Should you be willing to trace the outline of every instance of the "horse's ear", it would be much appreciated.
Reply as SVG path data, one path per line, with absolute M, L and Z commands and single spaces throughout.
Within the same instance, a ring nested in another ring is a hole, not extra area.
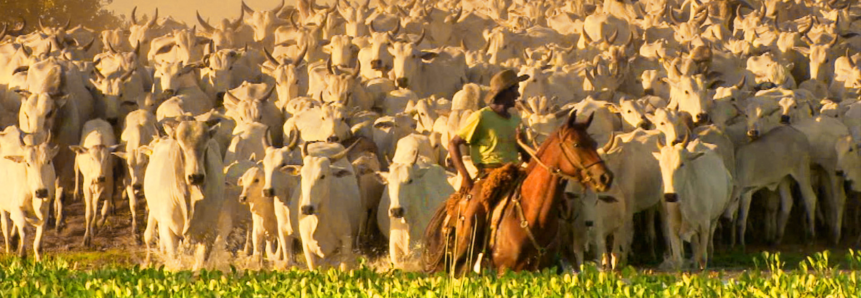
M 573 127 L 576 122 L 576 116 L 578 112 L 576 109 L 569 113 L 569 117 L 567 121 L 567 125 Z
M 584 128 L 588 128 L 590 126 L 592 121 L 595 114 L 595 111 L 588 116 L 588 117 L 585 123 L 583 124 L 585 125 Z

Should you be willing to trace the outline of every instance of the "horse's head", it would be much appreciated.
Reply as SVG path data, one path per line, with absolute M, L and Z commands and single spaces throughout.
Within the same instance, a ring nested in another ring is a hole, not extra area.
M 558 130 L 558 146 L 560 146 L 561 155 L 558 167 L 561 172 L 567 175 L 577 177 L 584 186 L 593 188 L 597 192 L 602 192 L 609 189 L 613 180 L 613 174 L 607 167 L 604 162 L 597 153 L 597 144 L 586 131 L 591 123 L 593 115 L 590 115 L 585 122 L 579 123 L 576 120 L 577 111 L 573 111 L 564 125 Z

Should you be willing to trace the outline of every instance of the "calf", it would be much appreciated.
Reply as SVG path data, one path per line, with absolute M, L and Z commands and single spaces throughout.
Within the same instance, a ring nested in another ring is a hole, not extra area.
M 78 185 L 82 186 L 85 200 L 85 219 L 86 229 L 82 245 L 90 247 L 96 224 L 97 210 L 100 200 L 105 199 L 98 224 L 102 226 L 106 218 L 108 209 L 113 198 L 114 183 L 112 151 L 117 148 L 112 126 L 104 120 L 96 119 L 85 123 L 82 131 L 80 144 L 69 147 L 76 153 L 75 164 L 75 195 L 78 195 Z M 77 181 L 79 172 L 83 179 L 80 183 Z

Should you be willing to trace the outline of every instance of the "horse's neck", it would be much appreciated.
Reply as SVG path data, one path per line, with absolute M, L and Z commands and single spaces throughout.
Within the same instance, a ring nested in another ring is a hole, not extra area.
M 521 199 L 525 215 L 529 222 L 535 222 L 542 213 L 549 212 L 556 202 L 557 191 L 560 189 L 559 184 L 561 182 L 558 176 L 552 174 L 545 168 L 533 161 L 529 171 L 521 187 Z M 537 157 L 543 163 L 552 169 L 558 167 L 559 158 L 561 155 L 549 144 Z M 554 140 L 549 140 L 546 142 L 556 144 Z M 541 218 L 546 218 L 546 216 L 541 216 Z

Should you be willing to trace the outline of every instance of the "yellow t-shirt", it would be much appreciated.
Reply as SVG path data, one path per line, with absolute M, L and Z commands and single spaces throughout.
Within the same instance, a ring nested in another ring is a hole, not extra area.
M 517 145 L 515 137 L 517 127 L 521 122 L 521 118 L 515 114 L 511 114 L 511 117 L 507 119 L 499 115 L 488 107 L 486 107 L 468 116 L 467 122 L 457 133 L 470 147 L 470 156 L 475 164 L 483 164 L 510 163 L 519 161 L 518 156 Z

